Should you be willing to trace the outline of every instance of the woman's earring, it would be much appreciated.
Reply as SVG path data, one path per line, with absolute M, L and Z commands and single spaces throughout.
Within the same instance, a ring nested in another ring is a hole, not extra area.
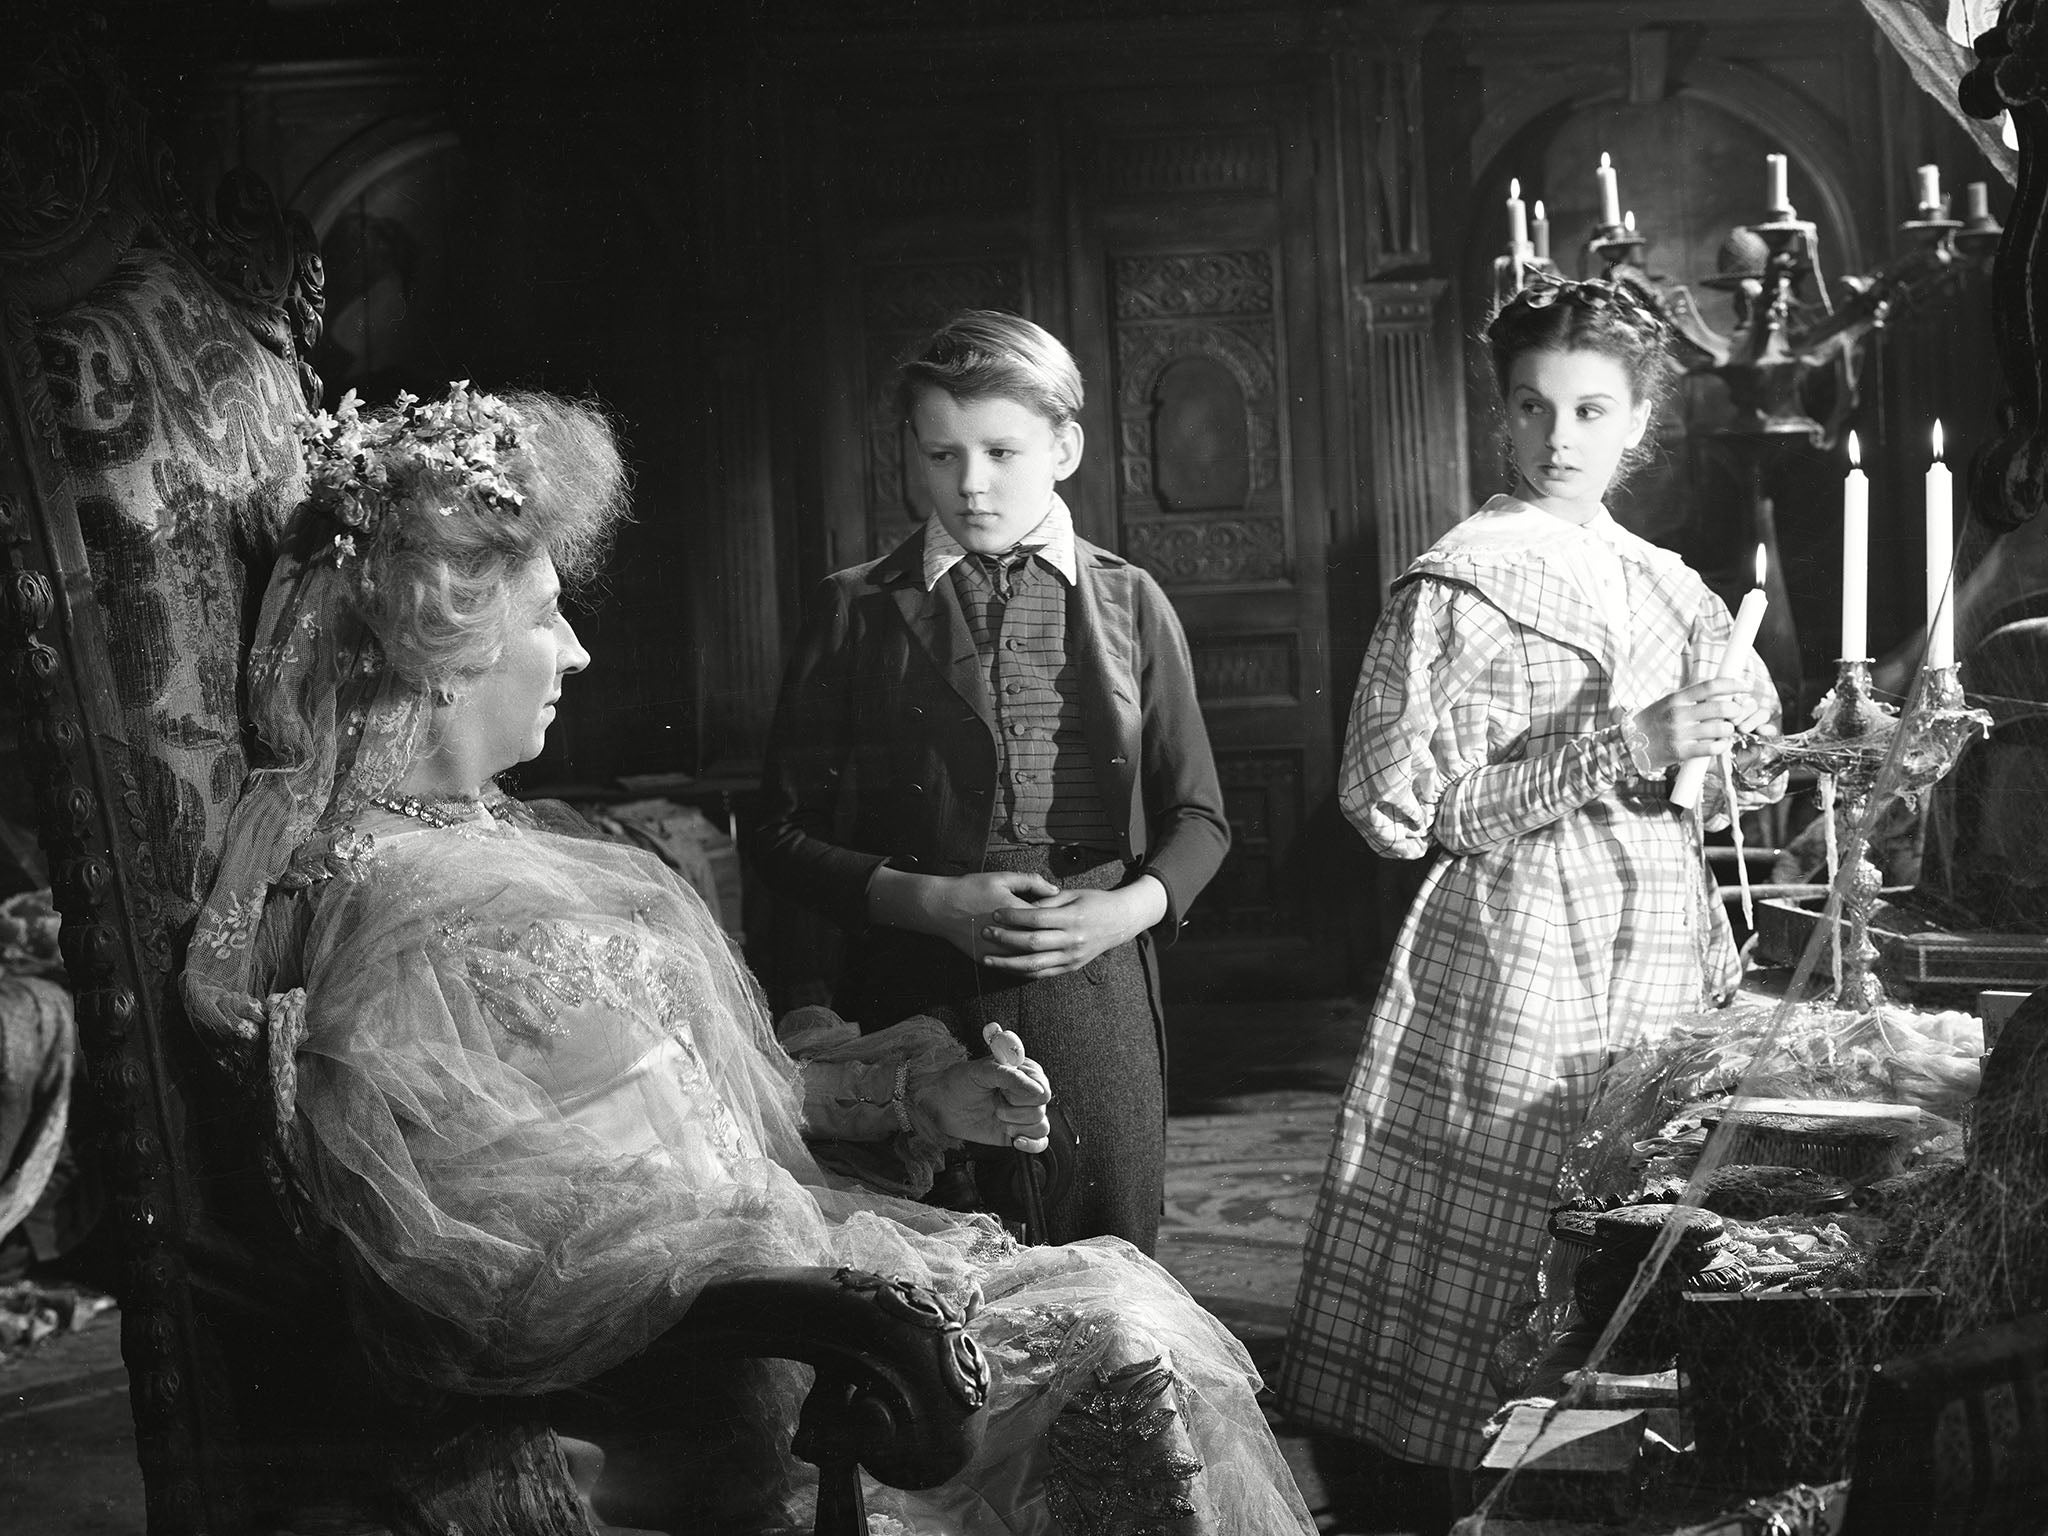
M 443 705 L 453 704 L 457 697 L 456 690 L 451 686 L 443 684 L 435 686 L 432 690 L 432 696 L 436 704 Z

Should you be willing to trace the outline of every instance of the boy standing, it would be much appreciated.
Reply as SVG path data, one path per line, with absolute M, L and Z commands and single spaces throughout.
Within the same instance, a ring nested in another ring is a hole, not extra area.
M 976 1051 L 984 1022 L 1002 1021 L 1045 1068 L 1076 1141 L 1072 1181 L 1056 1180 L 1046 1203 L 1049 1242 L 1113 1233 L 1153 1251 L 1163 1193 L 1164 1035 L 1152 939 L 1172 936 L 1227 850 L 1229 834 L 1182 631 L 1165 596 L 1145 572 L 1079 538 L 1057 488 L 1082 460 L 1082 380 L 1067 349 L 1036 324 L 1008 313 L 969 310 L 942 327 L 900 372 L 900 399 L 933 517 L 887 557 L 826 579 L 787 670 L 764 774 L 765 816 L 751 847 L 772 884 L 831 915 L 853 937 L 834 1005 L 870 1029 L 920 1011 L 943 1018 Z

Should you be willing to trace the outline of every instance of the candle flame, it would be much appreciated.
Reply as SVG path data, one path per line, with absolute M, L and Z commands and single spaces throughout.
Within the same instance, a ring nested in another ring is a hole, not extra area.
M 1852 429 L 1847 436 L 1847 452 L 1849 461 L 1852 468 L 1860 468 L 1860 445 L 1856 434 Z
M 1520 183 L 1518 178 L 1511 178 L 1508 196 L 1512 200 L 1518 200 L 1521 195 Z
M 1634 232 L 1636 228 L 1636 220 L 1633 211 L 1630 210 L 1625 213 L 1623 223 L 1625 229 L 1630 232 Z
M 1756 548 L 1754 565 L 1755 585 L 1760 588 L 1766 585 L 1767 569 L 1766 545 L 1760 542 Z
M 1609 154 L 1603 151 L 1600 157 L 1600 169 L 1610 169 L 1612 164 Z
M 1544 221 L 1547 217 L 1543 200 L 1536 199 L 1533 206 L 1533 215 L 1538 222 Z
M 1944 460 L 1944 437 L 1943 430 L 1940 420 L 1936 419 L 1933 426 L 1931 435 L 1933 459 L 1937 461 Z

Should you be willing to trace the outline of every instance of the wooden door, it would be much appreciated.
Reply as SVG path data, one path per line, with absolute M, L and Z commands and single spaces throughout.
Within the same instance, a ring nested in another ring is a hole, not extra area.
M 1086 458 L 1067 490 L 1083 535 L 1148 569 L 1168 591 L 1186 628 L 1236 845 L 1166 962 L 1184 991 L 1336 987 L 1344 969 L 1341 947 L 1311 942 L 1303 830 L 1330 795 L 1334 750 L 1328 693 L 1325 555 L 1329 498 L 1321 331 L 1338 262 L 1319 262 L 1314 92 L 1278 79 L 1248 86 L 1074 91 L 905 112 L 839 103 L 821 130 L 819 173 L 828 279 L 822 489 L 827 565 L 869 558 L 893 546 L 917 522 L 889 386 L 893 359 L 948 313 L 971 304 L 1016 309 L 1044 323 L 1073 349 L 1087 382 Z

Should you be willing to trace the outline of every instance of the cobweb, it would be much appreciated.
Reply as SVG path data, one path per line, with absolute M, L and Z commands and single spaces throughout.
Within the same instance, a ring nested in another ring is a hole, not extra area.
M 1836 1001 L 1838 920 L 1860 855 L 1921 819 L 1899 813 L 1904 729 L 1896 734 L 1861 823 L 1837 829 L 1839 868 L 1782 995 L 1699 1012 L 1620 1058 L 1567 1159 L 1538 1288 L 1497 1352 L 1494 1366 L 1511 1393 L 1553 1393 L 1559 1355 L 1592 1343 L 1555 1407 L 1586 1406 L 1614 1384 L 1595 1375 L 1652 1372 L 1678 1362 L 1696 1473 L 1754 1496 L 1780 1495 L 1783 1519 L 1749 1529 L 1812 1532 L 1828 1494 L 1787 1488 L 1845 1477 L 1871 1366 L 2048 1307 L 2048 990 L 2020 1007 L 1991 1055 L 1969 989 L 1950 990 L 1942 1003 L 1895 1001 L 1855 1010 Z M 1993 789 L 1959 804 L 1954 786 L 1941 786 L 1942 885 L 1952 897 L 1957 857 L 1968 863 L 1972 817 L 1985 847 L 2023 837 L 2048 804 L 2048 746 L 2024 742 L 2017 757 L 1995 737 L 1964 749 L 1964 774 Z M 1598 1240 L 1600 1212 L 1650 1203 L 1669 1211 L 1632 1279 Z M 2001 721 L 2028 720 L 2048 697 L 2048 667 L 2017 679 L 2008 667 L 1997 681 L 2023 693 L 1971 699 Z M 1515 1507 L 1512 1470 L 1458 1532 L 1478 1534 Z M 1836 1112 L 1750 1113 L 1754 1101 L 1828 1101 Z M 1718 1210 L 1722 1227 L 1704 1250 L 1694 1224 L 1702 1207 Z M 2041 931 L 2039 903 L 2029 916 L 2008 911 L 1986 921 Z M 2011 757 L 1989 781 L 1971 752 Z M 1972 917 L 1946 897 L 1930 908 L 1958 924 Z M 1595 1313 L 1623 1291 L 1604 1325 Z

